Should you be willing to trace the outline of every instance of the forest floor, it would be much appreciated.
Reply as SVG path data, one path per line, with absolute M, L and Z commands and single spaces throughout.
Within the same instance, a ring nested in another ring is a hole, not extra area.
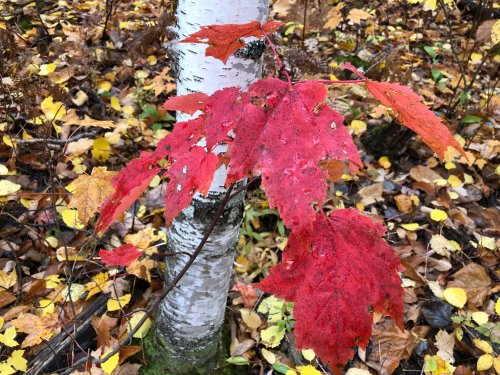
M 61 373 L 88 352 L 99 358 L 118 342 L 162 288 L 161 244 L 165 241 L 160 178 L 153 179 L 148 190 L 104 237 L 95 237 L 96 210 L 110 193 L 109 181 L 119 169 L 143 150 L 151 150 L 172 128 L 176 119 L 160 105 L 176 92 L 174 65 L 167 49 L 170 36 L 165 29 L 173 20 L 170 2 L 112 0 L 0 1 L 0 293 L 0 375 L 34 370 L 40 363 L 51 362 L 44 371 Z M 385 240 L 395 249 L 405 268 L 402 274 L 405 297 L 405 331 L 399 330 L 390 319 L 374 315 L 373 336 L 366 350 L 358 350 L 347 368 L 350 375 L 363 374 L 500 374 L 500 267 L 500 216 L 498 196 L 500 140 L 496 139 L 500 112 L 499 81 L 500 9 L 491 1 L 330 1 L 276 0 L 270 14 L 285 23 L 272 39 L 294 80 L 350 78 L 338 67 L 345 61 L 363 69 L 369 78 L 411 86 L 445 122 L 466 151 L 467 158 L 448 153 L 442 163 L 414 133 L 400 126 L 390 109 L 378 104 L 362 86 L 330 88 L 329 104 L 345 116 L 345 122 L 359 147 L 364 169 L 357 174 L 346 174 L 330 185 L 325 210 L 354 207 L 389 228 Z M 226 312 L 231 342 L 227 366 L 244 366 L 251 374 L 329 374 L 331 370 L 310 350 L 300 351 L 293 346 L 293 305 L 264 294 L 252 287 L 278 263 L 287 241 L 287 230 L 257 184 L 247 192 L 246 207 Z M 136 374 L 146 362 L 141 347 L 145 326 L 137 339 L 104 365 L 90 364 L 73 370 L 77 373 Z M 107 268 L 99 261 L 98 250 L 115 248 L 128 243 L 143 249 L 146 255 L 125 268 Z M 265 51 L 265 75 L 276 74 L 272 52 Z M 120 296 L 119 304 L 109 293 Z M 60 340 L 69 332 L 67 343 Z

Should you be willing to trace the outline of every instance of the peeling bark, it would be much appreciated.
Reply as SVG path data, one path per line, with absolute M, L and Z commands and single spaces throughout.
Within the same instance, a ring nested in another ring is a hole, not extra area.
M 183 374 L 211 374 L 215 365 L 220 345 L 220 334 L 223 323 L 228 289 L 243 210 L 244 191 L 229 202 L 200 255 L 178 285 L 163 301 L 157 314 L 155 335 L 149 342 L 148 354 L 152 356 L 154 362 L 161 362 L 162 373 Z M 210 94 L 224 87 L 237 86 L 244 88 L 261 77 L 262 62 L 232 56 L 225 65 L 220 61 L 204 55 L 206 44 L 176 44 L 176 54 L 178 61 L 177 95 L 200 91 Z M 173 221 L 168 234 L 168 252 L 177 255 L 167 257 L 166 284 L 174 278 L 201 240 L 225 192 L 226 169 L 222 167 L 217 171 L 208 196 L 196 195 L 190 207 L 186 209 Z M 245 23 L 256 20 L 266 22 L 268 10 L 268 0 L 179 0 L 177 11 L 178 24 L 177 33 L 180 40 L 199 30 L 202 25 L 239 23 Z M 178 121 L 186 120 L 187 116 L 178 114 Z

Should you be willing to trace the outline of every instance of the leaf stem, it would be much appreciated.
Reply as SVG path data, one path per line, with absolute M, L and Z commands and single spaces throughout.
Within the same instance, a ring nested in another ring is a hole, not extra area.
M 292 83 L 291 78 L 285 66 L 281 60 L 274 45 L 265 31 L 261 28 L 261 30 L 269 45 L 272 50 L 276 60 L 278 64 L 279 70 L 281 72 L 285 75 L 288 81 L 290 87 L 292 87 Z

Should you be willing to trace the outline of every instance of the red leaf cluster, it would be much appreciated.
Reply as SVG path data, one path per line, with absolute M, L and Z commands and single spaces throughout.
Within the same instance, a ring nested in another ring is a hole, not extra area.
M 333 211 L 328 217 L 315 211 L 314 204 L 322 205 L 325 199 L 328 179 L 340 177 L 345 161 L 354 169 L 362 165 L 353 142 L 343 123 L 343 117 L 325 104 L 327 89 L 323 83 L 313 81 L 290 84 L 273 77 L 253 83 L 244 93 L 237 87 L 224 88 L 211 95 L 196 93 L 169 99 L 164 105 L 165 110 L 178 110 L 190 114 L 200 111 L 200 117 L 176 124 L 174 131 L 161 140 L 153 153 L 145 153 L 128 164 L 113 180 L 115 192 L 103 205 L 97 228 L 101 233 L 126 210 L 147 187 L 154 176 L 162 172 L 167 183 L 165 194 L 165 216 L 167 227 L 179 212 L 188 206 L 196 192 L 207 194 L 217 167 L 224 163 L 228 168 L 228 184 L 245 177 L 260 175 L 271 207 L 277 207 L 285 224 L 292 229 L 282 262 L 257 286 L 296 304 L 294 309 L 296 342 L 300 348 L 312 348 L 340 374 L 341 367 L 354 355 L 353 346 L 366 347 L 371 334 L 372 311 L 389 315 L 402 327 L 403 293 L 398 272 L 402 269 L 398 257 L 382 238 L 386 229 L 351 209 Z M 371 93 L 384 104 L 395 111 L 400 122 L 422 136 L 423 140 L 442 158 L 449 144 L 465 153 L 438 117 L 422 104 L 422 98 L 400 84 L 374 82 L 366 78 L 349 63 L 345 67 L 359 75 Z M 244 46 L 244 37 L 259 37 L 278 28 L 280 23 L 268 23 L 262 27 L 255 21 L 242 25 L 218 25 L 206 26 L 181 42 L 207 43 L 206 55 L 226 61 L 236 50 Z M 101 259 L 108 265 L 127 265 L 141 254 L 134 246 L 125 245 L 111 252 L 100 250 Z M 227 145 L 227 150 L 222 156 L 213 152 L 221 144 Z M 201 146 L 203 137 L 207 147 Z
M 331 365 L 336 373 L 340 374 L 342 368 L 354 355 L 353 346 L 359 346 L 365 348 L 371 336 L 373 319 L 371 310 L 391 316 L 402 329 L 403 327 L 403 292 L 400 278 L 397 271 L 402 269 L 399 260 L 392 248 L 382 238 L 386 228 L 351 209 L 343 209 L 332 212 L 328 218 L 321 214 L 317 215 L 312 228 L 297 232 L 292 232 L 284 252 L 282 263 L 275 267 L 269 276 L 256 286 L 281 298 L 295 302 L 294 309 L 296 343 L 299 348 L 312 348 L 320 357 Z

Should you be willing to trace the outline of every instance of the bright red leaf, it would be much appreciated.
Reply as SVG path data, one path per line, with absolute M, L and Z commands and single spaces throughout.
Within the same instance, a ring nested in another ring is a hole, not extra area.
M 96 229 L 98 233 L 103 232 L 121 216 L 135 201 L 145 190 L 154 176 L 160 172 L 160 168 L 152 167 L 157 159 L 150 153 L 142 153 L 140 157 L 133 160 L 127 164 L 125 168 L 120 171 L 113 179 L 112 184 L 115 189 L 114 194 L 103 203 L 101 207 L 99 220 L 96 225 Z
M 258 21 L 253 21 L 246 24 L 233 24 L 217 25 L 201 26 L 201 30 L 180 41 L 182 43 L 205 43 L 209 45 L 206 49 L 205 56 L 211 56 L 226 63 L 230 56 L 239 49 L 245 47 L 245 41 L 240 38 L 253 37 L 262 37 L 264 33 L 268 34 L 276 30 L 281 26 L 282 22 L 272 21 L 268 22 L 262 26 Z
M 297 228 L 312 224 L 316 215 L 312 204 L 316 202 L 320 204 L 325 200 L 328 173 L 320 167 L 320 161 L 326 158 L 341 160 L 349 160 L 361 166 L 357 150 L 343 124 L 343 117 L 322 103 L 326 98 L 327 90 L 323 84 L 314 81 L 298 84 L 291 88 L 284 82 L 274 78 L 270 78 L 251 85 L 242 99 L 248 105 L 240 107 L 248 120 L 242 126 L 240 121 L 234 130 L 235 138 L 231 147 L 228 180 L 232 182 L 249 175 L 262 174 L 262 183 L 268 197 L 271 207 L 278 207 L 280 215 L 287 226 Z M 261 104 L 261 108 L 250 103 Z
M 340 374 L 341 368 L 354 354 L 353 348 L 355 345 L 365 348 L 371 335 L 373 319 L 371 310 L 391 316 L 402 329 L 403 325 L 403 292 L 398 272 L 401 268 L 400 262 L 393 249 L 381 238 L 385 231 L 384 227 L 351 209 L 335 210 L 328 218 L 318 213 L 312 229 L 299 232 L 292 231 L 281 264 L 272 269 L 270 275 L 256 286 L 281 298 L 295 302 L 294 309 L 296 343 L 299 348 L 312 348 L 320 357 L 331 365 L 336 373 Z
M 379 82 L 373 81 L 367 78 L 350 63 L 345 63 L 342 68 L 350 70 L 364 79 L 367 89 L 384 105 L 394 110 L 397 115 L 397 120 L 403 125 L 420 135 L 425 143 L 438 155 L 442 160 L 449 145 L 453 147 L 466 157 L 465 152 L 438 116 L 433 113 L 428 107 L 422 104 L 423 98 L 415 93 L 409 88 L 398 83 Z
M 125 267 L 130 265 L 130 263 L 140 257 L 144 253 L 135 246 L 128 244 L 126 244 L 112 250 L 105 250 L 103 249 L 99 250 L 99 256 L 101 257 L 101 261 L 109 267 L 114 266 L 120 266 Z
M 204 93 L 200 92 L 179 96 L 171 97 L 167 99 L 164 103 L 162 107 L 167 110 L 178 111 L 189 114 L 193 114 L 197 111 L 203 109 L 207 100 L 210 97 Z

